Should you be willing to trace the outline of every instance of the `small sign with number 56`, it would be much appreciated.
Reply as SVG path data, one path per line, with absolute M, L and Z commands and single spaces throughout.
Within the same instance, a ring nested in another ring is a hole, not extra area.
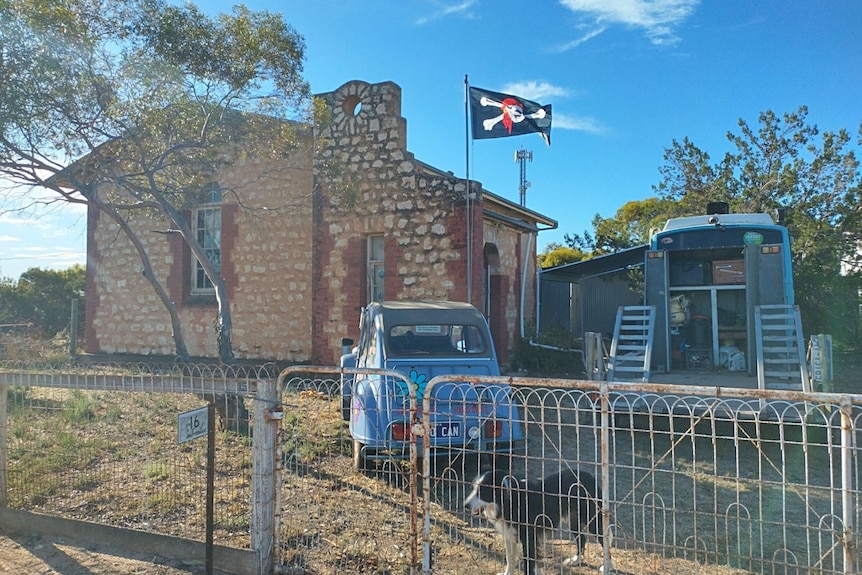
M 178 419 L 178 443 L 183 443 L 206 435 L 208 431 L 208 408 L 205 407 L 179 414 Z

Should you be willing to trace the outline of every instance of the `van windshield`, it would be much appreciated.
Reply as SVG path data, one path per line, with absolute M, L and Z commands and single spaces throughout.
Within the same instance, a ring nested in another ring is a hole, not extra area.
M 426 324 L 424 325 L 400 325 L 390 328 L 386 340 L 387 349 L 391 355 L 404 357 L 415 356 L 429 356 L 448 357 L 464 355 L 488 354 L 488 343 L 482 329 L 474 325 L 454 325 Z

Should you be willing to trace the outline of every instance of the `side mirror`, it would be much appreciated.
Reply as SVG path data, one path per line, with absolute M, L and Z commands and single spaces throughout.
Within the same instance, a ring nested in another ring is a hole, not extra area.
M 354 339 L 346 337 L 341 339 L 342 351 L 343 354 L 347 354 L 351 353 L 351 348 L 354 344 Z

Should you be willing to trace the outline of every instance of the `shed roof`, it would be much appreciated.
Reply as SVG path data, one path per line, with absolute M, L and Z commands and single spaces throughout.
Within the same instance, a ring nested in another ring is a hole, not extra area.
M 589 259 L 545 269 L 539 271 L 540 278 L 563 282 L 577 282 L 584 278 L 603 274 L 643 265 L 644 261 L 644 255 L 648 246 L 644 244 L 613 253 L 599 256 Z

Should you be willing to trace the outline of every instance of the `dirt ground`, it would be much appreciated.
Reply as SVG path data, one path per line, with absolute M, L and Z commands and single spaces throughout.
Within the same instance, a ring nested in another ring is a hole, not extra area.
M 0 532 L 0 574 L 21 575 L 195 575 L 205 573 L 203 565 L 198 566 L 180 565 L 171 560 L 142 554 L 126 554 L 119 556 L 108 553 L 106 549 L 92 548 L 84 548 L 58 538 L 28 534 Z

